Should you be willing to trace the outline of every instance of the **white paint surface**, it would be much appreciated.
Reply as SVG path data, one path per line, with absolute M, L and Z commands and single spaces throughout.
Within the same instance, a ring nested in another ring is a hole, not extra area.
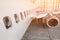
M 15 13 L 19 15 L 20 12 L 27 10 L 31 10 L 31 9 L 36 7 L 32 4 L 27 2 L 26 2 L 23 0 L 0 0 L 0 40 L 21 40 L 21 39 L 29 25 L 32 19 L 30 17 L 26 17 L 24 20 L 20 20 L 20 22 L 19 23 L 15 23 L 14 15 Z M 12 27 L 11 27 L 8 29 L 6 29 L 3 21 L 3 17 L 6 17 L 4 16 L 9 16 L 11 18 L 12 22 Z

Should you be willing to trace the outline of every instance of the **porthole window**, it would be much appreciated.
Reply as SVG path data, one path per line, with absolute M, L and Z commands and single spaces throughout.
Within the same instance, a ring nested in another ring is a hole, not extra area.
M 3 21 L 7 30 L 9 28 L 12 26 L 11 18 L 9 16 L 5 16 L 4 18 L 3 16 Z
M 57 27 L 59 24 L 59 19 L 56 17 L 54 16 L 48 19 L 47 20 L 47 25 L 50 27 Z
M 53 19 L 49 20 L 48 24 L 51 26 L 55 26 L 59 23 L 58 22 L 56 19 Z
M 23 16 L 22 12 L 20 12 L 20 16 L 23 21 Z
M 17 24 L 19 22 L 19 18 L 17 14 L 14 14 L 14 17 Z

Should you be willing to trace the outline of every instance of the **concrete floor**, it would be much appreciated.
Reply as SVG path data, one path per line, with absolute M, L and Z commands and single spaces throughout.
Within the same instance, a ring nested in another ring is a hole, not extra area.
M 60 40 L 60 27 L 48 28 L 47 26 L 45 27 L 42 25 L 38 24 L 34 24 L 30 23 L 32 24 L 30 25 L 22 39 L 23 40 Z

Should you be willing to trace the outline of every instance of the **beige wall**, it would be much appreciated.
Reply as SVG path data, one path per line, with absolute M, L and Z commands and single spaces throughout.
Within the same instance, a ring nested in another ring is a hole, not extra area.
M 40 6 L 40 11 L 47 11 L 47 12 L 51 11 L 60 10 L 60 6 L 58 5 L 60 5 L 60 1 L 58 0 L 35 0 L 35 4 Z M 32 3 L 34 1 L 32 0 L 28 0 Z

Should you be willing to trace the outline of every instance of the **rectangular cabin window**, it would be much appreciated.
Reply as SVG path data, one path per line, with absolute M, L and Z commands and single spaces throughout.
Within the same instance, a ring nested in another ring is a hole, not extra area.
M 26 12 L 24 10 L 24 15 L 26 18 Z
M 30 10 L 25 11 L 27 12 L 27 17 L 30 13 Z
M 28 15 L 28 11 L 27 10 L 24 12 L 27 17 Z
M 9 16 L 5 16 L 4 18 L 3 16 L 3 21 L 7 30 L 9 28 L 12 26 L 11 18 Z
M 19 18 L 17 14 L 14 14 L 14 17 L 17 24 L 19 22 Z
M 20 16 L 23 21 L 23 16 L 22 12 L 20 12 Z

